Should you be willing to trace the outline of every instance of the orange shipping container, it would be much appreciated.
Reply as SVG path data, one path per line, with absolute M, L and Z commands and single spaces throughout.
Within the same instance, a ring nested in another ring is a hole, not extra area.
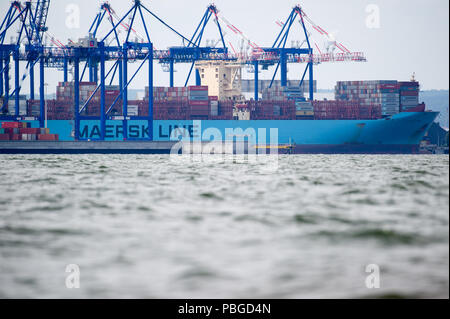
M 56 134 L 42 134 L 38 135 L 38 140 L 47 141 L 54 141 L 58 140 L 58 135 Z

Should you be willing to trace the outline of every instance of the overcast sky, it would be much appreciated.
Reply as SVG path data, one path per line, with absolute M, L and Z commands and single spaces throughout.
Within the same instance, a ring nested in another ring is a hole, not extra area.
M 342 0 L 305 0 L 300 3 L 307 14 L 316 24 L 335 35 L 336 39 L 352 51 L 363 51 L 368 59 L 368 63 L 345 63 L 323 64 L 316 67 L 315 76 L 319 88 L 333 88 L 337 80 L 369 80 L 384 79 L 409 80 L 413 71 L 422 85 L 422 89 L 449 89 L 449 0 Z M 249 38 L 260 46 L 271 46 L 281 28 L 276 24 L 277 20 L 286 20 L 292 8 L 298 2 L 287 0 L 216 0 L 215 2 L 224 17 L 245 33 Z M 90 25 L 98 11 L 100 0 L 51 0 L 48 23 L 49 31 L 62 42 L 67 43 L 67 38 L 76 39 L 87 34 Z M 211 0 L 142 0 L 143 4 L 188 38 L 192 34 Z M 180 39 L 154 19 L 145 14 L 152 40 L 158 49 L 181 45 Z M 132 0 L 109 0 L 112 6 L 120 17 L 131 7 Z M 159 66 L 155 66 L 155 84 L 168 86 L 168 74 Z M 184 65 L 176 65 L 176 85 L 184 85 L 188 67 Z M 48 72 L 47 80 L 50 84 L 49 93 L 58 81 L 62 81 L 62 74 L 55 71 Z M 302 71 L 299 65 L 289 65 L 289 79 L 300 78 Z M 204 38 L 217 40 L 219 35 L 211 22 Z M 300 25 L 296 23 L 290 40 L 303 40 Z M 238 39 L 226 26 L 226 37 L 234 46 L 238 46 Z M 145 84 L 145 74 L 141 74 L 131 88 L 141 89 Z M 313 39 L 322 50 L 325 39 L 314 32 Z M 6 14 L 10 1 L 2 0 L 0 5 L 2 17 Z M 261 72 L 261 78 L 270 78 L 273 70 Z M 80 10 L 79 24 L 76 17 L 77 5 Z M 99 37 L 107 31 L 106 26 L 99 31 Z M 138 20 L 136 27 L 137 31 L 143 33 Z M 244 72 L 245 79 L 253 76 Z M 23 92 L 29 92 L 26 85 Z

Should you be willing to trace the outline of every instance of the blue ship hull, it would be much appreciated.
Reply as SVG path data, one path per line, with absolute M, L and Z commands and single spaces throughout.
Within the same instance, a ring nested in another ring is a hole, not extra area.
M 247 121 L 197 121 L 155 120 L 153 128 L 153 141 L 191 140 L 196 141 L 246 141 L 250 145 L 260 145 L 269 144 L 290 145 L 289 152 L 294 153 L 319 153 L 334 154 L 353 153 L 376 154 L 400 154 L 417 153 L 421 141 L 438 114 L 434 112 L 423 112 L 419 113 L 401 113 L 389 118 L 376 120 L 308 120 L 286 121 L 269 120 Z M 58 134 L 61 141 L 73 141 L 73 121 L 61 121 L 47 121 L 51 133 Z M 148 121 L 142 120 L 128 120 L 128 140 L 148 139 Z M 98 120 L 82 120 L 80 126 L 81 138 L 93 142 L 100 137 L 100 124 Z M 106 121 L 106 141 L 123 141 L 122 127 L 123 121 Z M 38 121 L 32 121 L 32 127 L 39 127 Z M 128 153 L 139 153 L 139 150 L 130 149 Z M 87 153 L 87 151 L 78 150 L 78 153 Z M 113 149 L 104 153 L 114 153 Z M 120 153 L 127 152 L 121 149 Z

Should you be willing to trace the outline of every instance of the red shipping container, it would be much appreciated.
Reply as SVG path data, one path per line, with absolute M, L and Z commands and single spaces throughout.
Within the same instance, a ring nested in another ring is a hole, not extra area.
M 10 140 L 10 135 L 8 134 L 0 134 L 0 141 L 5 141 Z
M 400 91 L 413 91 L 418 92 L 419 90 L 419 88 L 415 87 L 402 87 L 401 86 Z
M 40 129 L 38 128 L 20 128 L 19 130 L 19 134 L 38 134 L 40 133 Z
M 192 110 L 191 113 L 191 115 L 209 115 L 209 111 L 207 110 Z
M 189 103 L 190 106 L 209 106 L 209 101 L 194 101 L 190 100 Z
M 189 90 L 192 91 L 208 91 L 208 86 L 192 86 L 188 87 Z
M 419 87 L 419 82 L 398 82 L 399 86 L 402 87 Z
M 42 134 L 38 135 L 38 140 L 47 141 L 54 141 L 58 140 L 58 135 L 56 134 Z
M 85 86 L 97 86 L 97 83 L 93 82 L 81 82 L 79 83 L 80 87 Z
M 19 128 L 4 128 L 4 133 L 9 134 L 18 134 L 19 132 Z
M 400 96 L 419 96 L 419 92 L 417 91 L 401 91 L 400 94 Z
M 20 134 L 13 134 L 10 136 L 10 140 L 14 140 L 15 141 L 23 139 L 21 137 L 23 136 Z
M 399 88 L 399 85 L 397 84 L 380 84 L 380 87 L 378 88 L 383 89 L 395 89 L 395 90 Z
M 22 127 L 22 123 L 18 122 L 2 122 L 2 128 L 20 128 Z

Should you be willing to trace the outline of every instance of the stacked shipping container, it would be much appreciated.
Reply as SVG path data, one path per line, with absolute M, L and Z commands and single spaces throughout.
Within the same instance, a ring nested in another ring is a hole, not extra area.
M 192 119 L 208 119 L 211 113 L 210 108 L 210 104 L 208 92 L 208 86 L 193 86 L 188 88 L 188 101 L 190 114 Z
M 400 100 L 401 111 L 409 111 L 413 109 L 416 109 L 419 104 L 419 90 L 420 90 L 418 82 L 399 82 Z
M 311 102 L 307 102 L 303 94 L 302 89 L 298 86 L 291 86 L 289 87 L 279 87 L 267 88 L 263 90 L 263 100 L 280 101 L 293 101 L 295 104 L 295 113 L 296 119 L 314 119 L 314 109 Z
M 387 81 L 350 81 L 346 82 L 338 82 L 335 89 L 336 100 L 345 101 L 356 101 L 360 103 L 361 107 L 375 105 L 380 105 L 382 112 L 382 116 L 390 116 L 398 113 L 402 111 L 409 111 L 417 108 L 419 104 L 419 83 L 414 81 L 409 82 Z
M 189 120 L 189 106 L 187 102 L 183 102 L 167 101 L 166 102 L 156 101 L 154 104 L 154 119 L 159 120 Z M 148 115 L 148 105 L 143 114 L 146 116 Z
M 313 119 L 314 117 L 314 109 L 313 105 L 310 101 L 306 102 L 297 101 L 296 103 L 295 101 L 296 109 L 296 118 L 299 119 Z
M 267 88 L 263 90 L 262 96 L 262 100 L 269 101 L 269 100 L 274 101 L 286 101 L 287 99 L 287 97 L 284 92 L 284 88 L 280 87 L 274 87 L 270 88 Z
M 188 87 L 154 87 L 153 89 L 154 101 L 161 102 L 161 101 L 178 102 L 182 102 L 187 100 L 188 96 Z M 149 97 L 149 89 L 147 86 L 145 89 L 145 97 L 147 101 Z
M 359 102 L 353 101 L 340 101 L 334 100 L 332 101 L 315 101 L 312 103 L 314 108 L 314 119 L 319 120 L 344 120 L 367 119 L 377 119 L 381 118 L 381 105 L 360 105 Z
M 61 82 L 57 88 L 56 101 L 54 105 L 50 104 L 48 105 L 47 114 L 49 119 L 73 119 L 74 91 L 74 86 L 73 82 Z M 80 82 L 80 110 L 94 92 L 97 86 L 96 82 Z M 82 113 L 82 115 L 89 116 L 100 116 L 100 90 L 97 91 L 90 101 L 88 105 Z M 105 107 L 108 109 L 113 103 L 120 93 L 120 90 L 118 86 L 106 86 L 105 91 Z M 118 99 L 110 115 L 122 115 L 122 100 Z M 137 111 L 137 107 L 131 107 L 128 111 L 129 115 L 134 115 Z
M 216 120 L 220 119 L 224 120 L 228 119 L 231 120 L 233 116 L 233 103 L 219 100 L 217 96 L 208 96 L 208 86 L 190 86 L 188 87 L 154 87 L 154 118 L 158 120 L 168 120 L 211 119 Z M 139 114 L 145 116 L 148 114 L 148 107 L 143 106 L 139 110 Z M 145 88 L 145 102 L 148 103 L 149 95 L 149 88 Z
M 305 99 L 302 90 L 298 87 L 274 87 L 270 88 L 267 88 L 263 90 L 262 97 L 263 100 L 282 101 L 290 100 L 299 101 L 305 101 Z
M 27 96 L 25 95 L 19 95 L 19 113 L 18 115 L 22 116 L 26 116 L 28 111 L 27 104 Z M 12 96 L 9 101 L 8 104 L 8 110 L 10 115 L 16 115 L 15 108 L 15 96 Z M 0 106 L 4 105 L 3 104 L 2 100 L 1 102 L 0 100 Z M 39 113 L 39 108 L 38 110 L 38 115 Z
M 233 113 L 234 103 L 233 101 L 211 101 L 211 114 L 210 119 L 213 120 L 232 120 L 233 118 Z M 217 111 L 213 110 L 213 105 L 217 102 Z
M 25 95 L 20 95 L 19 98 L 19 115 L 24 116 L 26 116 L 28 111 L 27 106 L 27 96 Z M 15 108 L 15 97 L 14 95 L 9 99 L 8 103 L 8 107 L 7 109 L 6 107 L 4 111 L 8 114 L 12 115 L 16 115 Z M 5 101 L 5 97 L 0 97 L 0 109 L 2 109 L 4 105 Z
M 295 113 L 296 119 L 314 119 L 314 109 L 311 102 L 307 102 L 304 96 L 302 89 L 298 86 L 291 86 L 289 87 L 279 87 L 267 88 L 263 90 L 263 100 L 280 101 L 293 101 L 295 104 Z
M 154 118 L 158 120 L 177 120 L 204 119 L 231 120 L 233 116 L 233 103 L 229 102 L 219 102 L 217 97 L 213 96 L 208 96 L 208 87 L 204 86 L 195 86 L 191 87 L 180 87 L 174 88 L 154 87 Z M 60 83 L 57 89 L 57 100 L 46 100 L 47 118 L 50 120 L 72 120 L 73 116 L 74 94 L 73 83 Z M 107 110 L 117 98 L 117 100 L 109 115 L 118 116 L 122 116 L 122 99 L 118 98 L 120 94 L 120 90 L 118 86 L 106 86 L 105 97 L 105 105 Z M 144 99 L 135 101 L 131 100 L 128 101 L 128 116 L 148 116 L 148 88 L 146 88 L 146 94 Z M 82 113 L 83 116 L 100 116 L 100 90 L 95 93 L 88 105 Z M 95 83 L 87 82 L 80 82 L 80 109 L 96 89 Z M 26 113 L 35 116 L 39 116 L 40 110 L 40 100 L 28 100 Z
M 282 87 L 264 88 L 263 93 L 263 100 L 258 102 L 251 101 L 247 104 L 251 119 L 290 119 L 374 119 L 395 114 L 401 111 L 415 111 L 423 108 L 418 106 L 419 84 L 415 82 L 377 81 L 351 81 L 349 82 L 338 82 L 336 86 L 336 101 L 318 101 L 310 102 L 305 100 L 302 90 L 298 87 Z M 154 118 L 158 120 L 186 120 L 195 119 L 228 120 L 233 119 L 234 101 L 219 101 L 218 96 L 208 96 L 208 86 L 192 86 L 188 87 L 153 87 L 154 103 Z M 60 82 L 57 88 L 57 100 L 46 100 L 47 116 L 48 120 L 73 120 L 74 90 L 73 82 Z M 81 115 L 100 117 L 100 89 L 93 95 L 97 85 L 93 82 L 80 82 L 80 109 L 92 95 L 91 101 Z M 105 105 L 107 110 L 117 98 L 115 105 L 109 115 L 122 116 L 122 101 L 120 97 L 120 90 L 118 86 L 106 86 Z M 147 86 L 144 99 L 137 101 L 128 101 L 128 116 L 148 116 L 148 108 L 149 90 Z M 21 115 L 39 116 L 40 110 L 40 100 L 28 100 L 26 111 L 22 105 L 20 110 Z M 21 105 L 26 101 L 22 96 Z
M 252 101 L 248 102 L 250 113 L 250 118 L 253 120 L 296 120 L 295 101 L 281 100 L 279 101 Z
M 56 93 L 56 101 L 52 102 L 53 101 L 47 101 L 47 115 L 48 119 L 55 120 L 62 120 L 73 119 L 74 113 L 74 82 L 60 82 L 57 88 Z M 95 89 L 95 83 L 87 82 L 80 82 L 80 109 Z M 29 105 L 34 108 L 39 105 L 39 101 L 30 101 Z M 89 91 L 90 93 L 88 97 Z
M 55 141 L 59 139 L 58 134 L 50 134 L 49 128 L 31 128 L 30 123 L 24 122 L 2 122 L 0 130 L 0 140 L 5 141 L 16 141 L 20 140 L 27 141 L 43 140 L 48 141 Z
M 366 107 L 374 105 L 376 106 L 380 105 L 382 112 L 382 116 L 390 116 L 400 112 L 399 91 L 397 81 L 385 81 L 382 80 L 378 81 L 357 81 L 337 82 L 335 92 L 336 100 L 343 101 L 352 101 L 359 102 L 362 107 Z

